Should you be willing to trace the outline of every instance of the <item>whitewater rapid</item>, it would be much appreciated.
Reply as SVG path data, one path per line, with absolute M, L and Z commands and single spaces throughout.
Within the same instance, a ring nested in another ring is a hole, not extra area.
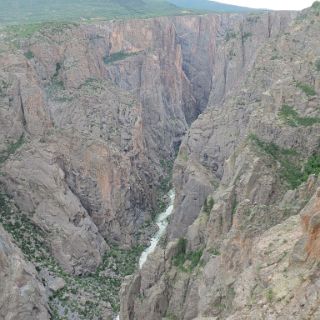
M 174 190 L 170 190 L 168 194 L 170 200 L 167 209 L 163 212 L 159 214 L 156 220 L 156 223 L 158 227 L 158 231 L 157 232 L 151 240 L 150 244 L 142 253 L 139 260 L 139 268 L 141 269 L 143 265 L 146 261 L 148 256 L 154 251 L 160 239 L 164 234 L 166 230 L 168 223 L 168 219 L 167 219 L 171 214 L 173 210 L 173 206 L 175 195 L 175 194 Z
M 171 214 L 173 210 L 173 206 L 175 197 L 175 193 L 173 189 L 168 192 L 169 201 L 168 208 L 167 206 L 166 210 L 159 214 L 156 219 L 156 223 L 158 227 L 158 231 L 157 232 L 152 238 L 150 244 L 142 253 L 139 260 L 139 269 L 141 269 L 148 257 L 156 248 L 159 241 L 164 234 L 168 225 L 168 219 L 167 219 Z M 120 316 L 119 315 L 114 319 L 116 320 L 120 320 Z

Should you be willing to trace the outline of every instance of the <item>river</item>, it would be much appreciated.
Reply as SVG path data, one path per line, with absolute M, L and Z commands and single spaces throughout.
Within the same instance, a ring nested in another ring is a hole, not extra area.
M 155 250 L 158 243 L 161 238 L 164 234 L 168 225 L 168 219 L 167 219 L 171 214 L 173 210 L 173 206 L 175 197 L 175 193 L 173 189 L 168 192 L 169 201 L 168 208 L 167 206 L 166 210 L 159 214 L 156 219 L 156 223 L 158 227 L 158 231 L 157 232 L 152 238 L 150 242 L 150 244 L 142 253 L 139 260 L 139 269 L 141 269 L 150 254 Z M 119 315 L 114 319 L 116 320 L 120 320 L 120 316 Z

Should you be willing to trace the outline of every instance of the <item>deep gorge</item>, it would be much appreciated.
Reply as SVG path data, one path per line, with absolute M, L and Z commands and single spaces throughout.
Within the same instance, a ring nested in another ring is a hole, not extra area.
M 219 14 L 155 18 L 143 20 L 115 21 L 91 24 L 56 24 L 43 26 L 27 37 L 9 28 L 1 34 L 4 40 L 0 45 L 0 140 L 2 225 L 0 232 L 0 244 L 4 242 L 10 255 L 3 254 L 6 268 L 18 279 L 27 270 L 22 282 L 34 297 L 31 302 L 23 295 L 16 303 L 8 299 L 16 290 L 9 280 L 0 301 L 8 302 L 7 310 L 28 319 L 112 319 L 118 312 L 121 303 L 120 319 L 251 319 L 265 307 L 270 317 L 274 314 L 270 305 L 277 295 L 290 295 L 257 279 L 253 270 L 261 262 L 254 243 L 261 233 L 275 248 L 276 259 L 291 248 L 278 247 L 271 228 L 276 228 L 280 238 L 288 232 L 292 238 L 283 243 L 284 247 L 303 236 L 297 227 L 297 215 L 303 209 L 307 217 L 317 199 L 317 161 L 319 126 L 316 120 L 301 121 L 304 125 L 291 125 L 279 111 L 284 104 L 295 106 L 300 113 L 300 119 L 318 119 L 319 72 L 315 66 L 320 53 L 315 41 L 319 24 L 316 8 L 299 15 L 293 12 L 277 12 L 246 14 Z M 168 190 L 172 181 L 176 192 L 174 208 L 166 236 L 139 272 L 136 259 L 156 231 L 153 218 L 164 207 L 162 197 Z M 254 307 L 245 300 L 251 293 L 264 302 Z M 301 246 L 294 253 L 299 257 L 301 273 L 306 272 Z M 296 182 L 291 172 L 301 167 L 305 177 Z M 289 268 L 288 282 L 298 272 Z M 279 302 L 278 317 L 286 312 Z M 252 283 L 252 288 L 243 287 L 243 283 Z M 316 252 L 310 239 L 309 247 Z M 21 263 L 16 267 L 14 258 Z M 267 249 L 259 242 L 262 251 Z

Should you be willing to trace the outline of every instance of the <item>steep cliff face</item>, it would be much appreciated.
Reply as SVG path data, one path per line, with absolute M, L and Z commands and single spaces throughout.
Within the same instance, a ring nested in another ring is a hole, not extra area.
M 228 293 L 237 273 L 245 269 L 254 257 L 252 239 L 298 212 L 316 190 L 315 178 L 291 193 L 287 184 L 298 185 L 290 174 L 316 150 L 319 131 L 317 110 L 319 85 L 319 75 L 315 65 L 319 52 L 315 41 L 319 18 L 312 12 L 305 18 L 292 22 L 297 14 L 289 12 L 274 13 L 189 16 L 113 22 L 85 25 L 70 24 L 42 26 L 28 37 L 14 29 L 1 32 L 0 69 L 0 141 L 1 189 L 15 204 L 14 214 L 8 209 L 3 224 L 10 233 L 16 227 L 23 236 L 14 238 L 41 275 L 49 301 L 51 316 L 72 319 L 110 319 L 117 310 L 119 286 L 124 276 L 132 273 L 138 251 L 134 246 L 146 242 L 151 229 L 147 227 L 157 206 L 159 190 L 163 192 L 172 161 L 179 150 L 174 169 L 174 183 L 177 194 L 174 214 L 169 226 L 167 247 L 156 251 L 139 274 L 123 288 L 122 319 L 159 319 L 164 318 L 192 319 L 198 316 L 229 316 L 234 312 L 233 295 Z M 278 171 L 290 154 L 294 159 L 287 171 Z M 309 222 L 307 217 L 304 225 L 310 234 L 316 234 Z M 307 169 L 298 182 L 306 182 Z M 306 27 L 311 15 L 314 22 Z M 317 251 L 310 243 L 310 251 Z
M 50 319 L 48 309 L 47 298 L 45 292 L 45 288 L 38 278 L 37 273 L 34 267 L 31 263 L 26 261 L 22 253 L 12 240 L 8 233 L 0 225 L 0 264 L 1 268 L 0 275 L 1 279 L 0 288 L 0 296 L 1 306 L 0 311 L 1 319 L 26 319 L 31 320 L 35 319 L 40 320 L 45 320 Z
M 316 41 L 320 23 L 318 6 L 298 15 L 289 28 L 269 38 L 251 60 L 252 67 L 235 89 L 220 100 L 213 86 L 207 108 L 192 125 L 181 145 L 174 169 L 174 183 L 176 190 L 175 210 L 169 226 L 166 244 L 158 248 L 140 272 L 128 280 L 122 290 L 121 319 L 317 319 L 319 315 L 318 301 L 319 289 L 316 279 L 318 275 L 318 235 L 317 210 L 319 181 L 315 176 L 319 174 L 319 135 L 320 131 L 319 96 L 319 48 Z
M 288 13 L 275 13 L 256 16 L 224 15 L 167 18 L 108 23 L 95 25 L 68 25 L 63 28 L 55 27 L 43 27 L 27 40 L 18 40 L 23 55 L 14 54 L 10 48 L 4 48 L 2 57 L 5 67 L 2 73 L 2 108 L 4 123 L 4 141 L 15 141 L 24 133 L 30 143 L 20 151 L 21 157 L 3 166 L 5 190 L 13 196 L 23 211 L 36 214 L 31 217 L 38 225 L 45 226 L 56 241 L 71 239 L 68 235 L 75 228 L 84 233 L 81 221 L 86 221 L 85 226 L 93 222 L 102 236 L 110 243 L 116 242 L 127 246 L 135 243 L 137 230 L 150 216 L 150 212 L 155 205 L 156 181 L 167 171 L 159 165 L 163 160 L 172 158 L 189 124 L 205 109 L 208 100 L 219 101 L 242 80 L 237 74 L 245 75 L 258 49 L 264 41 L 287 26 L 292 14 Z M 91 226 L 88 236 L 93 241 L 86 241 L 84 252 L 72 258 L 74 247 L 70 244 L 60 250 L 54 245 L 55 255 L 70 272 L 82 255 L 88 265 L 84 269 L 78 268 L 78 273 L 89 270 L 100 261 L 105 245 Z M 69 222 L 63 232 L 52 232 L 61 217 L 69 217 Z M 59 214 L 44 207 L 43 203 L 64 208 L 69 212 Z M 56 189 L 59 196 L 55 196 L 52 188 Z M 9 40 L 14 36 L 9 32 L 7 36 Z M 220 70 L 224 70 L 224 76 L 220 76 Z M 230 56 L 232 50 L 238 54 Z M 43 177 L 38 171 L 42 167 Z

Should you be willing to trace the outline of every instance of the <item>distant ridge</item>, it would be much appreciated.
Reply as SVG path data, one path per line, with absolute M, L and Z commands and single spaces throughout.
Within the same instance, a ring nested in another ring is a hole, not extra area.
M 165 0 L 0 0 L 0 25 L 13 24 L 26 24 L 42 22 L 59 21 L 90 21 L 118 19 L 144 18 L 149 17 L 173 15 L 186 14 L 185 8 L 178 8 L 173 4 Z
M 246 7 L 244 7 L 233 5 L 226 4 L 214 1 L 206 0 L 169 0 L 167 1 L 179 7 L 190 9 L 199 10 L 211 11 L 218 12 L 248 12 L 260 10 Z

